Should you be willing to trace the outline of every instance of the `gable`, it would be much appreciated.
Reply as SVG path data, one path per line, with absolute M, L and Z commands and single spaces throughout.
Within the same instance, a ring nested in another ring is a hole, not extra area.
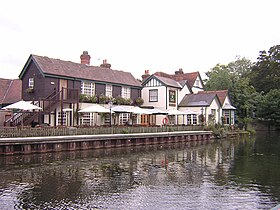
M 144 81 L 142 85 L 144 86 L 142 87 L 148 87 L 165 86 L 170 87 L 181 88 L 181 85 L 179 83 L 172 79 L 168 78 L 155 75 L 152 75 Z
M 161 81 L 154 77 L 150 77 L 149 79 L 145 80 L 144 84 L 143 82 L 143 87 L 156 87 L 165 85 L 161 82 Z

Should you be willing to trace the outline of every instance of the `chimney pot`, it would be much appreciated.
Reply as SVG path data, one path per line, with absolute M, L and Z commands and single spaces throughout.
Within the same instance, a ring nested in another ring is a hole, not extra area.
M 145 74 L 142 75 L 142 81 L 143 81 L 150 76 L 149 71 L 150 70 L 145 70 Z
M 88 51 L 83 51 L 82 55 L 80 56 L 81 62 L 81 64 L 90 65 L 90 61 L 91 57 L 88 53 Z
M 107 59 L 104 59 L 103 62 L 104 63 L 100 65 L 100 67 L 107 68 L 111 69 L 109 68 L 111 68 L 111 64 L 109 63 L 107 63 Z

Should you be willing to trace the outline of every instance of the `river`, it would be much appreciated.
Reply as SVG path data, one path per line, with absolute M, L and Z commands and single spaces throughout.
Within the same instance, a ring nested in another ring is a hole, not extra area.
M 280 134 L 275 132 L 261 132 L 254 137 L 243 139 L 236 139 L 197 143 L 173 144 L 128 148 L 68 152 L 10 156 L 0 156 L 0 209 L 134 209 L 178 209 L 269 209 L 280 203 Z

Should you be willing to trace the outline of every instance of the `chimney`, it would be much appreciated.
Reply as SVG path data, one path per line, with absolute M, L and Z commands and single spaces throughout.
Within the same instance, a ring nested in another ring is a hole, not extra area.
M 179 75 L 184 74 L 182 67 L 181 69 L 180 67 L 178 71 L 175 71 L 175 75 Z
M 91 56 L 89 54 L 88 56 L 88 51 L 83 51 L 83 53 L 80 57 L 81 61 L 81 64 L 90 65 L 90 60 Z
M 142 81 L 143 81 L 150 76 L 149 71 L 150 70 L 145 70 L 145 74 L 142 75 Z
M 103 63 L 99 66 L 105 68 L 109 68 L 110 69 L 111 68 L 111 64 L 107 63 L 107 62 L 106 58 L 104 61 L 103 59 Z

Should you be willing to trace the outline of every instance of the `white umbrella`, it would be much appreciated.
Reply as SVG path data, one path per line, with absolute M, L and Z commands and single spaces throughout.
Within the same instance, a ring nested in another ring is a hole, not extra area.
M 99 104 L 96 104 L 92 105 L 83 109 L 78 111 L 78 112 L 85 113 L 110 113 L 110 109 L 107 109 L 102 106 L 98 105 Z M 113 113 L 112 109 L 111 112 L 112 113 Z
M 15 103 L 14 103 L 2 108 L 3 109 L 12 109 L 27 110 L 41 110 L 42 108 L 33 104 L 30 103 L 32 102 L 23 101 L 19 101 Z
M 189 109 L 183 109 L 185 110 L 180 110 L 183 112 L 188 115 L 190 114 L 195 115 L 199 114 L 198 113 Z
M 128 107 L 120 106 L 114 106 L 113 108 L 112 106 L 112 111 L 122 113 L 130 113 L 131 112 Z
M 151 113 L 156 115 L 157 114 L 162 115 L 166 115 L 167 113 L 167 111 L 163 111 L 159 109 L 155 108 L 153 109 L 149 109 L 149 113 L 150 111 Z
M 168 113 L 168 115 L 183 115 L 187 114 L 183 112 L 178 110 L 171 110 L 167 111 Z
M 129 111 L 135 114 L 153 114 L 151 112 L 145 109 L 143 109 L 139 107 L 135 106 L 137 107 L 134 107 L 131 109 Z

